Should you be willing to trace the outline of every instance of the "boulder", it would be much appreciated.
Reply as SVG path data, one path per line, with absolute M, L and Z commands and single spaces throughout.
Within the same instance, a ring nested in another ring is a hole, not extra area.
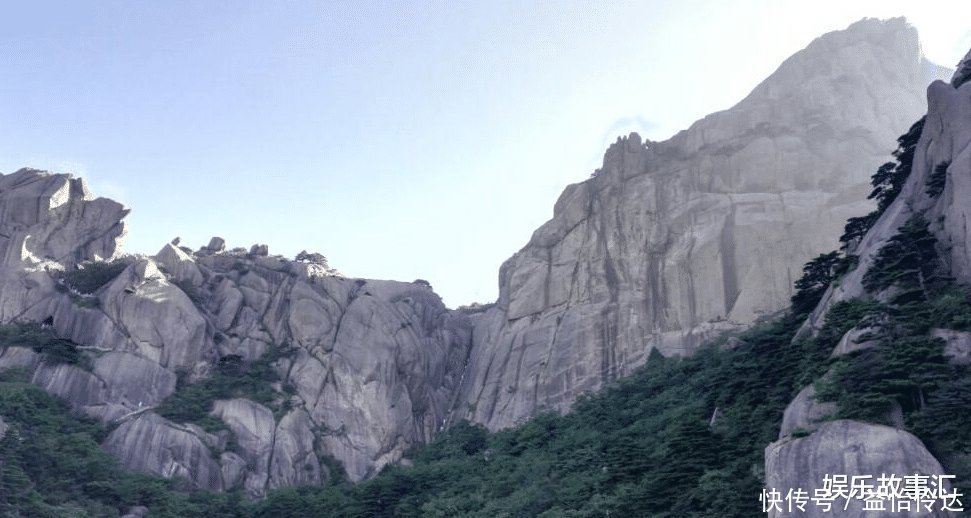
M 817 429 L 820 425 L 821 420 L 835 413 L 836 409 L 835 403 L 829 402 L 816 402 L 815 397 L 815 389 L 813 385 L 808 385 L 802 389 L 784 411 L 783 421 L 780 428 L 779 439 L 783 439 L 797 430 L 805 432 L 810 432 Z
M 194 286 L 202 285 L 203 279 L 202 273 L 191 256 L 181 249 L 172 244 L 167 244 L 156 254 L 155 259 L 158 265 L 165 269 L 174 280 L 188 283 Z
M 934 476 L 947 475 L 941 465 L 927 450 L 921 441 L 907 432 L 894 428 L 845 420 L 839 420 L 823 424 L 809 436 L 795 439 L 786 438 L 771 444 L 765 450 L 766 489 L 779 491 L 784 497 L 790 489 L 806 491 L 810 497 L 824 487 L 824 476 L 845 475 L 851 480 L 855 476 L 870 476 L 869 483 L 876 487 L 878 478 L 883 475 L 896 475 L 898 479 L 915 474 Z M 940 509 L 940 501 L 934 507 L 934 512 L 906 512 L 893 513 L 888 510 L 879 514 L 864 509 L 864 500 L 837 498 L 830 511 L 810 500 L 803 513 L 788 508 L 786 501 L 780 506 L 782 510 L 773 509 L 767 513 L 770 518 L 786 516 L 827 517 L 836 515 L 849 518 L 879 516 L 924 516 L 943 517 L 952 515 Z
M 971 364 L 971 333 L 947 329 L 936 328 L 931 330 L 931 336 L 943 339 L 946 343 L 945 347 L 944 354 L 953 365 L 967 365 Z
M 196 489 L 213 490 L 223 490 L 221 466 L 213 458 L 210 450 L 199 437 L 186 428 L 178 426 L 155 414 L 149 412 L 123 423 L 110 433 L 103 445 L 104 449 L 119 459 L 126 469 L 166 477 L 185 477 Z

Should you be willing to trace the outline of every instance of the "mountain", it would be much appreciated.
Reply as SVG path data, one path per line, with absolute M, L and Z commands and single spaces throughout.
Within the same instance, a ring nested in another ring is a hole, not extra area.
M 266 246 L 228 252 L 219 237 L 195 253 L 167 243 L 155 257 L 127 257 L 111 263 L 96 262 L 119 254 L 127 211 L 114 201 L 91 197 L 80 179 L 27 169 L 0 177 L 0 248 L 4 261 L 0 268 L 0 317 L 5 322 L 47 322 L 54 334 L 91 357 L 85 362 L 50 361 L 43 352 L 24 347 L 5 347 L 0 353 L 0 368 L 28 368 L 33 382 L 68 401 L 85 414 L 116 426 L 103 443 L 131 469 L 168 476 L 186 476 L 199 488 L 219 490 L 240 486 L 257 496 L 269 488 L 319 483 L 329 476 L 317 453 L 338 459 L 353 480 L 370 476 L 413 444 L 427 442 L 441 429 L 466 358 L 471 326 L 464 314 L 447 310 L 427 284 L 348 279 L 329 273 L 324 260 L 311 254 L 297 262 L 266 254 Z M 200 396 L 200 381 L 215 378 L 237 385 L 246 369 L 226 373 L 226 365 L 246 365 L 272 357 L 275 363 L 256 384 L 272 395 L 257 402 L 253 390 L 213 389 Z M 191 395 L 214 405 L 218 420 L 207 419 L 208 407 L 194 414 L 182 407 Z M 168 398 L 168 412 L 160 416 L 153 411 Z M 235 451 L 225 451 L 232 436 Z
M 540 410 L 568 408 L 578 395 L 630 374 L 655 349 L 668 356 L 691 354 L 701 343 L 723 332 L 740 329 L 787 307 L 803 263 L 818 253 L 834 248 L 847 218 L 868 212 L 869 177 L 892 149 L 893 140 L 925 111 L 924 91 L 929 81 L 915 30 L 902 19 L 883 21 L 867 19 L 819 38 L 787 60 L 750 94 L 733 108 L 707 116 L 665 142 L 643 142 L 636 134 L 620 139 L 606 151 L 603 165 L 590 180 L 568 186 L 555 205 L 553 218 L 534 232 L 529 244 L 502 265 L 499 278 L 500 294 L 497 306 L 476 318 L 471 359 L 456 414 L 495 429 L 518 423 Z
M 962 315 L 971 302 L 966 292 L 956 287 L 971 284 L 971 253 L 968 224 L 971 184 L 971 87 L 966 83 L 971 65 L 970 52 L 948 83 L 936 81 L 927 89 L 928 111 L 900 138 L 895 171 L 901 173 L 885 183 L 887 204 L 873 213 L 867 232 L 857 240 L 848 240 L 845 252 L 855 265 L 830 286 L 801 329 L 801 336 L 817 335 L 828 319 L 854 305 L 870 307 L 858 314 L 832 354 L 837 360 L 810 385 L 806 386 L 786 409 L 779 440 L 766 447 L 766 485 L 770 487 L 809 487 L 828 473 L 855 475 L 894 473 L 951 474 L 966 489 L 971 472 L 971 457 L 967 450 L 966 424 L 959 424 L 970 403 L 967 388 L 971 333 Z M 848 511 L 844 516 L 867 516 L 861 505 Z M 850 418 L 819 424 L 820 416 Z M 793 440 L 793 431 L 799 428 L 809 438 Z M 828 394 L 815 394 L 820 387 Z
M 705 341 L 785 310 L 804 262 L 836 246 L 846 220 L 869 212 L 870 176 L 891 152 L 894 139 L 925 111 L 924 91 L 933 67 L 921 58 L 915 30 L 899 20 L 866 20 L 822 37 L 792 57 L 734 108 L 708 116 L 666 142 L 644 142 L 633 133 L 607 149 L 603 165 L 590 180 L 567 187 L 554 209 L 554 215 L 500 271 L 500 300 L 483 310 L 449 311 L 426 283 L 349 279 L 330 269 L 320 254 L 303 254 L 292 260 L 269 254 L 265 246 L 227 250 L 219 237 L 197 251 L 168 243 L 153 257 L 121 255 L 127 210 L 113 201 L 92 197 L 80 179 L 28 169 L 0 177 L 0 320 L 5 323 L 0 369 L 20 369 L 31 382 L 68 401 L 75 410 L 109 425 L 101 446 L 132 471 L 187 479 L 193 489 L 242 490 L 255 497 L 287 486 L 325 484 L 343 470 L 351 481 L 366 479 L 464 419 L 496 429 L 512 426 L 544 410 L 568 410 L 577 398 L 632 373 L 656 351 L 666 356 L 691 356 Z M 959 118 L 944 118 L 947 111 L 964 109 L 951 96 L 932 96 L 931 113 L 942 113 L 938 137 L 960 143 Z M 850 291 L 863 274 L 851 273 L 810 321 L 822 329 L 826 304 L 864 293 Z M 887 239 L 900 224 L 887 210 L 870 233 Z M 938 231 L 958 249 L 967 239 L 954 222 Z M 948 222 L 964 218 L 960 203 L 936 204 Z M 948 178 L 942 199 L 960 199 L 963 180 Z M 869 233 L 860 245 L 862 266 L 876 253 Z M 958 144 L 937 144 L 961 164 Z M 970 269 L 959 254 L 951 259 L 959 275 Z M 772 473 L 793 473 L 792 467 L 771 468 Z

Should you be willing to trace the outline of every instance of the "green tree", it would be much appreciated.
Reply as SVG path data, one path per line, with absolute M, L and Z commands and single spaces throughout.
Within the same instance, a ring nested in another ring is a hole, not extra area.
M 812 311 L 836 276 L 837 269 L 841 263 L 840 252 L 834 251 L 818 256 L 804 265 L 802 277 L 795 282 L 796 292 L 791 299 L 793 313 L 804 314 Z

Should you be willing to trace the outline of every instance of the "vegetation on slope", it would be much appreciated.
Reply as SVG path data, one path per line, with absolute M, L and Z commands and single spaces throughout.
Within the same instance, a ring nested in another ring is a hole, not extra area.
M 99 425 L 68 416 L 65 406 L 32 386 L 9 380 L 0 384 L 0 413 L 11 427 L 0 443 L 0 511 L 13 516 L 110 516 L 136 504 L 149 506 L 153 516 L 547 516 L 719 516 L 752 516 L 758 514 L 765 445 L 776 439 L 785 407 L 801 388 L 818 380 L 819 396 L 837 402 L 836 416 L 879 422 L 901 415 L 907 429 L 919 435 L 962 485 L 970 481 L 971 377 L 967 367 L 950 366 L 943 354 L 943 341 L 928 335 L 932 329 L 971 329 L 971 294 L 943 275 L 935 242 L 923 218 L 914 217 L 884 247 L 864 281 L 869 291 L 885 293 L 881 300 L 849 300 L 832 305 L 817 336 L 793 341 L 794 333 L 830 284 L 855 264 L 851 255 L 823 254 L 807 264 L 787 316 L 756 327 L 734 339 L 708 345 L 690 359 L 666 359 L 655 353 L 639 371 L 594 395 L 581 397 L 569 415 L 543 414 L 518 427 L 491 434 L 479 426 L 460 422 L 428 445 L 409 452 L 410 466 L 390 466 L 373 480 L 354 485 L 335 477 L 326 487 L 277 489 L 261 501 L 247 501 L 238 494 L 187 493 L 178 482 L 124 474 L 96 447 L 104 431 Z M 183 386 L 159 411 L 177 420 L 204 421 L 214 398 L 245 394 L 236 390 L 254 381 L 255 399 L 270 401 L 262 366 L 246 368 L 229 359 L 210 380 Z M 848 223 L 843 250 L 848 253 L 899 192 L 908 173 L 920 122 L 898 141 L 897 164 L 883 167 L 873 179 L 879 211 Z M 855 327 L 869 327 L 878 345 L 834 360 L 829 355 L 846 332 Z M 935 178 L 929 185 L 936 194 L 943 181 Z
M 223 421 L 214 416 L 210 415 L 215 401 L 236 398 L 245 398 L 266 406 L 279 415 L 289 410 L 289 396 L 277 392 L 272 386 L 282 381 L 273 364 L 284 355 L 284 348 L 274 347 L 254 362 L 246 363 L 241 356 L 233 354 L 221 357 L 208 377 L 191 383 L 186 372 L 179 373 L 176 391 L 162 402 L 153 410 L 161 416 L 178 423 L 193 423 L 210 432 L 228 429 Z M 287 385 L 283 385 L 283 390 L 289 394 L 293 389 Z

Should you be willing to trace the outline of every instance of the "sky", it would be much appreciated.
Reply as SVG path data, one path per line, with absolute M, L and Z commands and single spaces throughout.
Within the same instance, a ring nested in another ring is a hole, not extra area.
M 652 140 L 664 140 L 706 114 L 733 106 L 789 56 L 825 32 L 842 29 L 863 17 L 905 16 L 919 31 L 927 58 L 952 68 L 971 47 L 971 2 L 961 1 L 600 1 L 584 0 L 389 2 L 351 1 L 14 1 L 0 0 L 0 174 L 31 167 L 82 176 L 96 195 L 116 199 L 131 209 L 125 252 L 153 254 L 177 235 L 194 250 L 219 235 L 232 247 L 266 243 L 272 253 L 292 257 L 303 249 L 327 255 L 331 265 L 350 277 L 429 281 L 449 306 L 496 300 L 499 265 L 527 243 L 533 231 L 552 216 L 553 204 L 566 185 L 584 180 L 599 166 L 606 146 L 633 130 Z

